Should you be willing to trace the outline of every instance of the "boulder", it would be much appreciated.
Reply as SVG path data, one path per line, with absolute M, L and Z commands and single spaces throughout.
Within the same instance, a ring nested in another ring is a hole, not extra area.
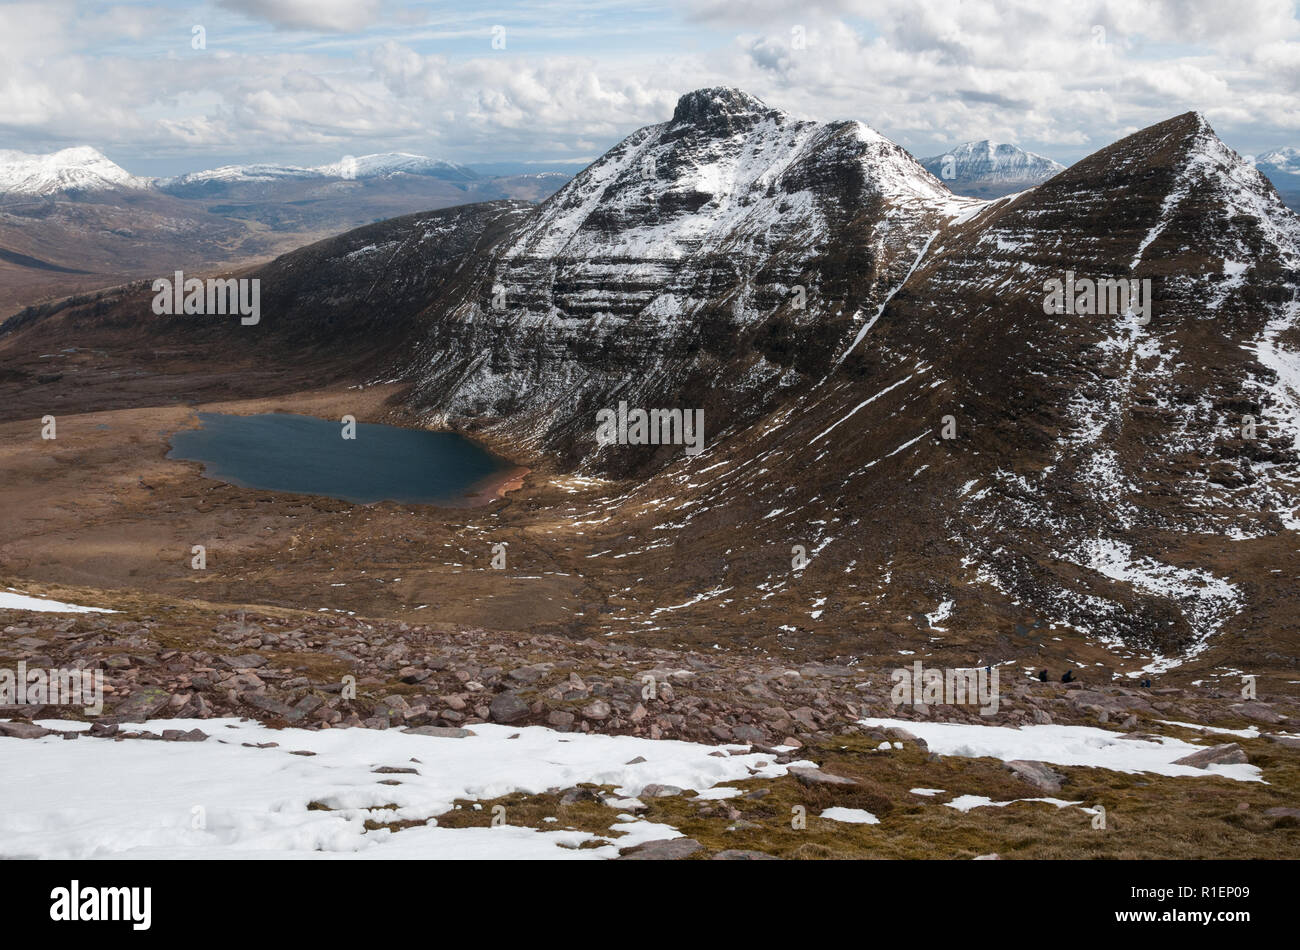
M 249 653 L 235 656 L 222 656 L 218 658 L 220 662 L 233 669 L 254 669 L 267 665 L 267 659 L 259 654 Z
M 20 722 L 0 722 L 0 737 L 27 739 L 38 738 L 52 734 L 51 730 L 45 729 L 32 723 Z
M 597 699 L 582 708 L 581 713 L 585 719 L 600 721 L 606 719 L 611 713 L 611 708 L 609 704 L 603 700 Z
M 305 713 L 301 710 L 291 706 L 264 693 L 256 692 L 244 692 L 239 695 L 240 701 L 268 713 L 272 716 L 282 718 L 291 722 L 295 722 L 304 718 Z
M 621 853 L 619 860 L 678 860 L 689 856 L 702 849 L 702 845 L 694 839 L 682 837 L 683 838 L 664 839 L 647 842 Z
M 1006 762 L 1006 767 L 1023 780 L 1044 792 L 1053 793 L 1060 791 L 1061 785 L 1065 777 L 1049 767 L 1045 762 L 1030 760 L 1013 760 Z
M 475 736 L 474 732 L 469 729 L 428 725 L 409 727 L 400 730 L 404 733 L 424 736 L 444 738 L 461 738 Z
M 1246 764 L 1248 760 L 1246 754 L 1237 743 L 1227 743 L 1203 749 L 1176 760 L 1172 764 L 1181 765 L 1204 769 L 1210 765 L 1221 764 Z
M 575 720 L 574 714 L 568 711 L 562 710 L 552 710 L 547 716 L 547 723 L 553 728 L 560 731 L 567 731 L 572 727 Z
M 171 698 L 170 693 L 159 687 L 140 687 L 114 709 L 114 715 L 119 719 L 126 721 L 144 721 L 157 713 L 167 706 Z
M 162 740 L 167 741 L 190 742 L 199 742 L 204 741 L 210 736 L 198 729 L 194 729 L 187 731 L 176 729 L 165 729 L 162 734 Z
M 565 791 L 560 798 L 559 805 L 568 806 L 584 801 L 603 802 L 602 796 L 596 789 L 580 787 L 574 787 Z
M 500 723 L 511 723 L 527 717 L 530 712 L 529 704 L 515 692 L 508 691 L 498 694 L 492 701 L 489 708 L 491 720 Z
M 848 778 L 831 774 L 814 767 L 793 766 L 788 769 L 789 774 L 793 775 L 800 783 L 806 786 L 854 786 L 858 785 L 857 781 Z
M 1252 701 L 1233 705 L 1230 709 L 1242 716 L 1269 724 L 1277 724 L 1286 718 L 1279 714 L 1268 705 L 1261 702 Z
M 656 798 L 676 796 L 682 794 L 683 789 L 675 786 L 663 784 L 656 784 L 652 783 L 644 787 L 639 794 L 642 797 Z
M 745 724 L 741 724 L 731 728 L 730 732 L 732 738 L 739 742 L 748 743 L 756 743 L 766 741 L 766 734 L 760 729 L 754 726 Z

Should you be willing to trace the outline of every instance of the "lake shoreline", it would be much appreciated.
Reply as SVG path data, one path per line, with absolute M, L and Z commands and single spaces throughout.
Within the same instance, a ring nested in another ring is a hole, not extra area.
M 485 505 L 520 487 L 529 471 L 461 433 L 381 423 L 355 422 L 355 417 L 345 416 L 341 431 L 331 419 L 315 415 L 278 412 L 251 414 L 197 413 L 198 426 L 172 433 L 166 459 L 201 463 L 203 476 L 248 490 L 322 496 L 354 504 L 371 505 L 387 502 L 455 508 Z
M 454 507 L 479 507 L 497 500 L 504 499 L 507 494 L 523 488 L 525 479 L 532 471 L 530 467 L 520 466 L 510 471 L 492 476 L 482 482 L 472 491 L 466 494 L 466 503 Z

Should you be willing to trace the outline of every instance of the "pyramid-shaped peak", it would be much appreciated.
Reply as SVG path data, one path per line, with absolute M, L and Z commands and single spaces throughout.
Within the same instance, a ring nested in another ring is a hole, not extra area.
M 1185 170 L 1189 164 L 1197 164 L 1207 159 L 1226 165 L 1235 165 L 1243 161 L 1216 134 L 1202 113 L 1189 111 L 1139 130 L 1099 150 L 1071 167 L 1072 178 L 1084 183 L 1100 174 L 1120 173 L 1129 174 L 1138 168 L 1157 169 L 1169 172 Z
M 959 156 L 1013 156 L 1022 155 L 1042 157 L 1015 144 L 985 139 L 961 143 L 951 148 L 947 154 Z
M 1204 132 L 1213 135 L 1214 131 L 1204 114 L 1196 110 L 1192 110 L 1173 117 L 1151 128 L 1164 126 L 1171 130 L 1175 130 L 1189 134 Z
M 1154 164 L 1170 164 L 1179 169 L 1208 162 L 1225 167 L 1250 166 L 1239 154 L 1220 139 L 1204 115 L 1198 111 L 1189 111 L 1138 131 L 1096 154 L 1103 155 L 1113 152 L 1144 156 Z
M 1147 127 L 1115 143 L 1119 145 L 1132 140 L 1163 138 L 1179 140 L 1206 139 L 1218 139 L 1217 135 L 1205 116 L 1200 111 L 1188 111 Z
M 695 90 L 680 96 L 672 118 L 674 122 L 695 122 L 716 118 L 780 113 L 755 97 L 735 87 L 713 87 Z

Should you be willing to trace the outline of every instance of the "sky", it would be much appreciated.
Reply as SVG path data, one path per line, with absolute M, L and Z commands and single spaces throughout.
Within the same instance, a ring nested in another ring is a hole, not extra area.
M 923 158 L 976 138 L 1010 142 L 1068 163 L 1136 130 L 1191 109 L 1202 111 L 1222 138 L 1244 155 L 1300 143 L 1300 11 L 1295 0 L 701 0 L 590 0 L 439 2 L 372 0 L 200 0 L 195 2 L 0 1 L 0 149 L 41 152 L 90 144 L 136 175 L 166 175 L 240 162 L 322 163 L 376 151 L 409 151 L 472 165 L 501 163 L 545 170 L 581 167 L 638 127 L 668 119 L 680 94 L 704 86 L 735 86 L 803 119 L 860 119 Z

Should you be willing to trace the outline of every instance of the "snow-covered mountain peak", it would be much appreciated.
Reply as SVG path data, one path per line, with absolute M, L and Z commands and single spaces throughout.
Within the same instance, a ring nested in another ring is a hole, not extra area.
M 1049 158 L 1023 149 L 1014 145 L 983 139 L 959 144 L 942 154 L 923 159 L 921 163 L 928 171 L 947 182 L 964 185 L 983 184 L 988 185 L 1017 184 L 1029 186 L 1042 182 L 1063 170 L 1065 166 Z
M 1278 173 L 1300 176 L 1300 148 L 1292 146 L 1285 146 L 1259 155 L 1256 160 L 1257 165 Z
M 134 176 L 110 160 L 95 148 L 88 146 L 77 146 L 46 154 L 33 154 L 9 150 L 0 150 L 0 194 L 43 196 L 72 191 L 94 191 L 116 189 L 142 189 L 150 186 L 151 179 Z
M 767 105 L 759 99 L 739 89 L 731 87 L 711 87 L 692 91 L 681 96 L 676 106 L 672 120 L 673 124 L 707 122 L 723 118 L 784 115 L 780 111 Z
M 435 325 L 418 359 L 420 384 L 431 412 L 470 416 L 516 403 L 529 407 L 511 418 L 516 437 L 531 445 L 563 437 L 564 414 L 532 411 L 541 406 L 607 404 L 609 399 L 668 398 L 654 387 L 713 385 L 718 363 L 712 344 L 743 327 L 758 342 L 736 350 L 735 376 L 723 386 L 712 412 L 751 414 L 785 388 L 826 372 L 811 353 L 794 368 L 789 354 L 803 351 L 802 328 L 818 326 L 818 355 L 826 356 L 857 336 L 957 208 L 981 203 L 954 197 L 902 149 L 862 123 L 802 121 L 733 89 L 687 93 L 672 119 L 630 133 L 539 208 L 496 249 L 482 279 L 456 307 L 457 318 L 476 327 L 472 342 L 450 324 Z M 561 364 L 550 355 L 577 352 L 606 354 L 598 360 Z M 542 359 L 520 358 L 520 354 L 546 351 Z
M 312 167 L 265 163 L 230 165 L 195 172 L 159 181 L 157 186 L 168 193 L 183 195 L 222 193 L 231 187 L 267 185 L 297 181 L 313 184 L 330 185 L 343 181 L 383 180 L 406 176 L 426 177 L 459 182 L 473 182 L 480 177 L 468 168 L 418 154 L 395 152 L 343 157 L 340 161 Z
M 230 165 L 189 173 L 166 180 L 160 183 L 163 187 L 191 185 L 206 182 L 237 183 L 263 183 L 288 179 L 316 177 L 318 173 L 313 169 L 298 166 L 258 163 L 243 165 Z
M 582 172 L 548 204 L 505 251 L 506 258 L 563 253 L 586 256 L 674 260 L 717 247 L 767 246 L 777 235 L 798 232 L 805 251 L 812 254 L 826 237 L 830 222 L 850 219 L 869 194 L 916 214 L 947 214 L 955 198 L 906 151 L 860 121 L 822 123 L 796 119 L 739 90 L 715 87 L 682 95 L 672 120 L 634 132 Z

